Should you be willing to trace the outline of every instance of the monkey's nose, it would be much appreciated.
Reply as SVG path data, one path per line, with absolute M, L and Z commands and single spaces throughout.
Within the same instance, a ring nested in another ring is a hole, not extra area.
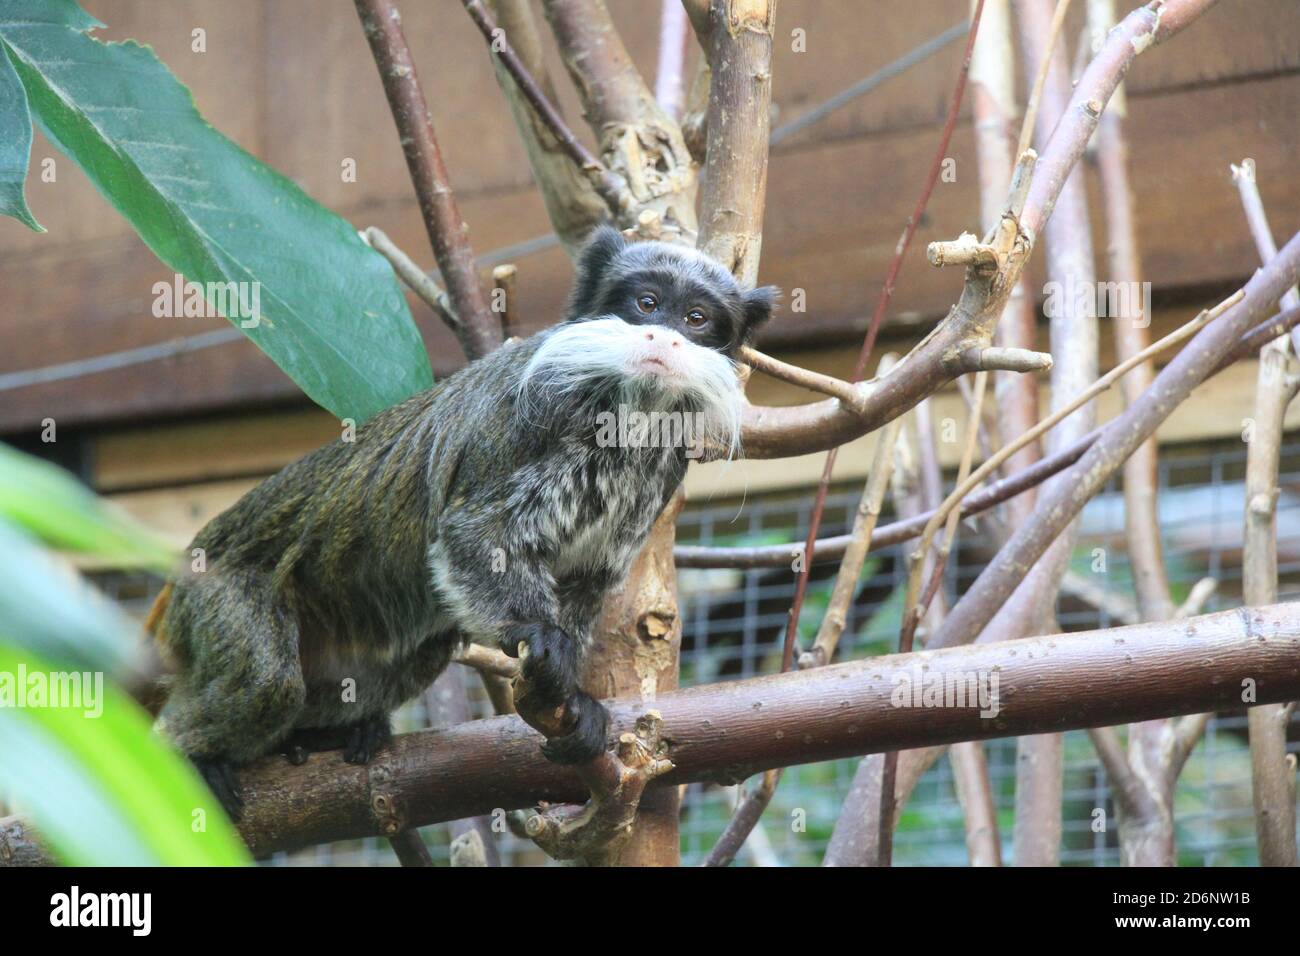
M 682 341 L 680 337 L 670 332 L 666 332 L 665 335 L 672 348 L 680 347 Z M 647 341 L 655 341 L 655 336 L 654 332 L 646 330 L 645 336 Z

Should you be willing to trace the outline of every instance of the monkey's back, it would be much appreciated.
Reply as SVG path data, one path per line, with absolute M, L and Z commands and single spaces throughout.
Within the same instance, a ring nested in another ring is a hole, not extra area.
M 516 374 L 532 349 L 527 341 L 504 348 L 363 424 L 352 442 L 339 439 L 315 451 L 260 483 L 198 532 L 190 547 L 200 551 L 206 569 L 173 577 L 150 616 L 151 632 L 182 671 L 191 663 L 206 632 L 221 626 L 223 582 L 266 586 L 295 618 L 304 677 L 330 684 L 342 671 L 353 677 L 378 660 L 395 666 L 429 637 L 452 627 L 430 586 L 427 556 L 438 517 L 466 459 L 481 469 L 485 443 L 493 446 L 483 428 L 505 430 Z M 466 395 L 488 405 L 488 415 L 467 416 Z M 475 434 L 469 434 L 466 418 L 477 420 Z M 496 461 L 495 468 L 509 470 L 511 462 Z

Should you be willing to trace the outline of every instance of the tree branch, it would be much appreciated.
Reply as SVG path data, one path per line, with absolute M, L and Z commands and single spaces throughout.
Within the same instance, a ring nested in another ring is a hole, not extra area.
M 1068 177 L 1084 151 L 1107 101 L 1139 53 L 1177 33 L 1212 6 L 1216 0 L 1167 0 L 1134 10 L 1109 36 L 1079 82 L 1065 112 L 1039 159 L 1018 224 L 1022 233 L 1016 252 L 994 282 L 970 273 L 961 298 L 943 322 L 882 380 L 875 384 L 862 412 L 854 413 L 834 400 L 786 408 L 747 406 L 743 416 L 742 441 L 746 458 L 773 458 L 799 455 L 835 447 L 878 428 L 954 378 L 943 365 L 952 349 L 987 343 L 1043 225 L 1048 221 Z
M 1223 612 L 1194 619 L 872 659 L 660 694 L 656 701 L 674 770 L 653 780 L 651 789 L 699 780 L 734 781 L 767 769 L 883 751 L 1103 725 L 1239 706 L 1243 679 L 1254 680 L 1259 704 L 1300 698 L 1300 603 Z M 395 833 L 400 829 L 551 801 L 581 801 L 589 792 L 574 770 L 549 763 L 538 750 L 539 735 L 517 717 L 494 717 L 449 728 L 399 735 L 366 766 L 346 764 L 338 752 L 313 754 L 299 767 L 275 756 L 252 763 L 243 773 L 246 808 L 240 829 L 256 856 L 329 841 Z M 923 680 L 950 687 L 997 675 L 997 716 L 982 717 L 980 706 L 898 707 L 899 688 Z M 0 821 L 0 859 L 32 859 L 24 835 L 15 837 L 13 820 Z M 630 731 L 645 711 L 642 701 L 611 702 L 614 733 Z
M 457 329 L 462 346 L 471 360 L 486 354 L 501 344 L 500 328 L 489 309 L 477 273 L 465 226 L 457 206 L 426 103 L 401 26 L 400 15 L 393 0 L 353 0 L 374 58 L 395 122 L 435 257 L 459 322 Z
M 972 641 L 1005 602 L 1024 575 L 1056 537 L 1128 457 L 1209 374 L 1232 351 L 1241 338 L 1295 281 L 1300 268 L 1300 235 L 1295 236 L 1271 263 L 1258 271 L 1246 285 L 1244 299 L 1200 332 L 1160 373 L 1142 398 L 1101 429 L 1101 436 L 1075 465 L 1043 493 L 1029 523 L 1019 528 L 953 610 L 930 646 L 951 646 Z

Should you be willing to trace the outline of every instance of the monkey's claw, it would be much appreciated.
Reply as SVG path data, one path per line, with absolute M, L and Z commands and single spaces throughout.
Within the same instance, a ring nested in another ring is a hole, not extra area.
M 354 764 L 367 764 L 377 751 L 391 739 L 391 724 L 387 714 L 364 719 L 351 727 L 344 747 L 343 756 L 346 762 Z
M 244 803 L 233 763 L 223 758 L 194 757 L 192 761 L 214 796 L 219 800 L 230 819 L 235 822 L 240 822 Z

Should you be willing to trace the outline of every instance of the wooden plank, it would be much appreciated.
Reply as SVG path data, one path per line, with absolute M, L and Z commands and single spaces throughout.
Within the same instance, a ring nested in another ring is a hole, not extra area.
M 868 5 L 832 0 L 788 0 L 780 5 L 773 71 L 773 97 L 777 113 L 775 126 L 796 118 L 833 95 L 970 15 L 968 0 L 878 0 Z M 1128 90 L 1134 96 L 1300 70 L 1300 5 L 1291 0 L 1253 0 L 1247 3 L 1221 3 L 1172 41 L 1143 53 L 1129 75 Z M 961 60 L 962 44 L 959 40 L 920 66 L 890 81 L 887 88 L 862 98 L 789 141 L 792 148 L 941 123 Z M 1071 6 L 1062 34 L 1067 40 L 1057 52 L 1073 59 L 1085 17 L 1085 4 Z M 795 52 L 792 30 L 804 30 L 805 52 Z M 1018 77 L 1019 101 L 1024 102 L 1025 79 Z M 1119 4 L 1121 16 L 1137 4 Z
M 247 491 L 256 485 L 260 479 L 235 479 L 187 487 L 122 493 L 109 497 L 128 513 L 161 534 L 179 550 L 187 545 L 200 528 L 235 502 Z
M 1257 264 L 1227 172 L 1228 164 L 1250 154 L 1257 162 L 1264 199 L 1280 240 L 1300 229 L 1300 180 L 1289 174 L 1300 147 L 1300 130 L 1288 118 L 1300 114 L 1300 75 L 1185 91 L 1133 101 L 1131 112 L 1133 178 L 1139 199 L 1139 240 L 1149 280 L 1159 291 L 1241 281 Z M 763 341 L 770 347 L 859 339 L 933 146 L 932 129 L 828 145 L 773 157 L 762 280 L 809 293 L 806 313 L 782 312 Z M 0 283 L 5 289 L 6 350 L 0 356 L 0 374 L 124 349 L 213 329 L 212 320 L 155 320 L 148 310 L 152 282 L 168 275 L 134 237 L 106 246 L 95 243 L 0 262 Z M 238 343 L 176 359 L 66 382 L 6 392 L 0 406 L 0 432 L 31 429 L 49 415 L 65 425 L 170 415 L 279 400 L 302 401 L 291 382 L 247 344 Z M 958 181 L 940 184 L 903 272 L 890 320 L 895 323 L 931 321 L 952 303 L 962 278 L 956 271 L 935 272 L 923 260 L 925 242 L 954 236 L 976 222 L 973 160 L 968 127 L 953 139 Z M 546 218 L 532 188 L 469 198 L 461 206 L 481 251 L 544 232 Z M 547 325 L 559 316 L 571 276 L 562 252 L 554 250 L 518 261 L 525 328 Z M 414 204 L 409 202 L 344 210 L 357 225 L 380 224 L 425 265 L 432 262 Z M 461 353 L 445 330 L 421 307 L 416 313 L 438 372 L 458 366 Z M 1094 229 L 1098 255 L 1104 253 L 1104 237 Z M 1041 289 L 1039 263 L 1030 274 Z
M 116 430 L 98 436 L 94 444 L 94 477 L 97 491 L 108 492 L 269 474 L 340 436 L 339 423 L 318 407 L 157 425 L 145 428 Z
M 143 0 L 88 0 L 86 8 L 108 25 L 98 36 L 147 42 L 193 92 L 199 107 L 214 126 L 291 176 L 319 200 L 337 209 L 406 201 L 410 189 L 388 111 L 350 3 L 312 0 L 174 0 L 165 4 Z M 457 0 L 435 0 L 403 7 L 404 23 L 458 191 L 464 197 L 527 187 L 531 181 L 528 167 L 490 69 L 485 48 Z M 797 116 L 966 16 L 967 0 L 876 0 L 868 15 L 842 0 L 790 0 L 782 5 L 774 71 L 776 124 Z M 1300 70 L 1300 5 L 1291 0 L 1252 0 L 1247 4 L 1220 4 L 1170 44 L 1152 49 L 1137 62 L 1128 86 L 1134 96 Z M 42 237 L 18 228 L 0 229 L 0 252 L 27 252 L 128 235 L 129 227 L 39 135 L 28 190 L 34 209 L 51 233 Z M 859 100 L 790 142 L 788 149 L 938 125 L 960 58 L 959 42 L 876 93 Z M 651 79 L 656 59 L 658 6 L 641 0 L 613 0 L 609 6 L 636 65 Z M 584 140 L 593 141 L 551 43 L 550 67 L 571 123 Z M 38 161 L 53 155 L 60 168 L 57 184 L 41 183 Z M 1065 30 L 1072 49 L 1084 11 L 1079 4 Z M 341 164 L 347 158 L 357 160 L 357 182 L 343 182 Z M 206 52 L 192 50 L 192 30 L 206 30 Z M 795 52 L 794 30 L 804 31 L 805 52 Z M 691 43 L 690 62 L 699 55 Z

